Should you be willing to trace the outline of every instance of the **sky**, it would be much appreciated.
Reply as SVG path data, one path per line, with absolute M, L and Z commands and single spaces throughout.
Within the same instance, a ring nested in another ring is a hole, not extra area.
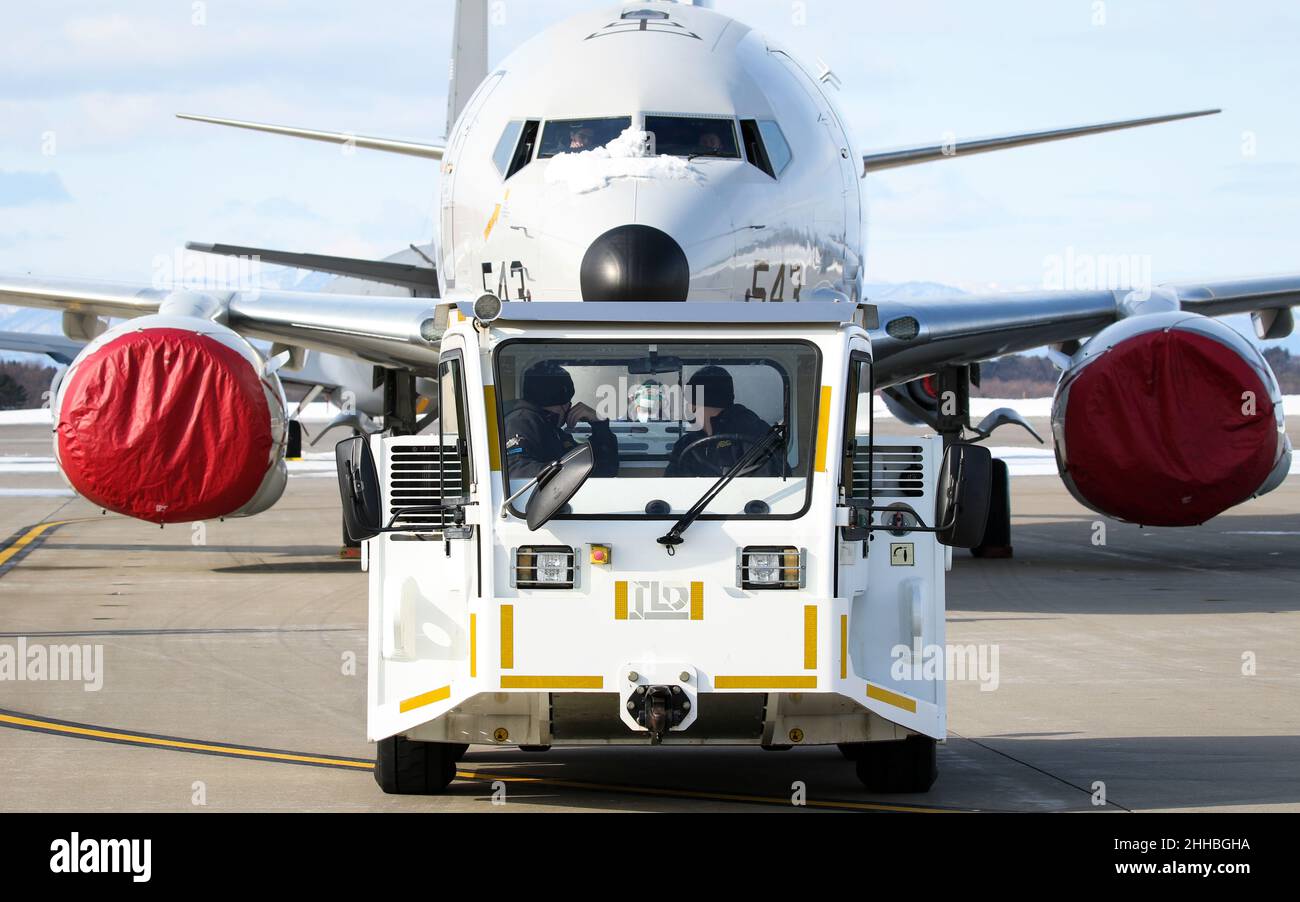
M 715 7 L 777 40 L 811 65 L 824 60 L 843 83 L 837 97 L 860 151 L 1220 106 L 1220 116 L 881 173 L 866 178 L 868 282 L 926 280 L 973 290 L 1040 287 L 1053 263 L 1071 254 L 1141 259 L 1156 282 L 1299 271 L 1300 260 L 1300 5 L 1293 2 L 1140 2 L 1136 0 L 1056 0 L 1052 2 L 865 2 L 854 0 L 717 0 Z M 153 0 L 53 3 L 6 3 L 0 13 L 0 272 L 149 282 L 156 265 L 191 239 L 377 258 L 433 237 L 436 223 L 437 162 L 363 151 L 176 120 L 172 113 L 188 112 L 432 142 L 444 136 L 451 1 L 381 3 Z M 494 64 L 535 31 L 576 11 L 611 5 L 570 0 L 491 0 L 490 55 Z

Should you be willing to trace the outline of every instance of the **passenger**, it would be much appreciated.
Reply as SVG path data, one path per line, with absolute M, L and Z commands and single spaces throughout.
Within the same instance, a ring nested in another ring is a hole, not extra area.
M 683 433 L 672 449 L 665 476 L 720 476 L 769 432 L 770 425 L 748 408 L 735 402 L 733 377 L 721 366 L 710 365 L 699 370 L 688 380 L 688 397 L 695 405 L 694 415 L 702 428 Z M 780 453 L 773 452 L 755 472 L 764 475 L 774 475 L 779 472 Z
M 572 378 L 564 368 L 553 362 L 545 361 L 532 366 L 523 374 L 522 397 L 505 418 L 506 462 L 509 479 L 530 478 L 577 446 L 577 442 L 567 430 L 584 421 L 591 424 L 590 443 L 594 457 L 593 477 L 616 476 L 619 466 L 617 441 L 607 420 L 599 419 L 594 409 L 586 403 L 571 403 L 575 390 Z

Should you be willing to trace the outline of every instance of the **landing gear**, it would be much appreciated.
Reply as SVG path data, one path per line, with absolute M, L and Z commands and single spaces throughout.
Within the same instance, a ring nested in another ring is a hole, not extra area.
M 384 792 L 390 794 L 441 794 L 454 778 L 456 762 L 469 746 L 462 744 L 411 741 L 399 735 L 378 741 L 374 774 L 377 783 Z
M 983 539 L 980 544 L 971 549 L 972 556 L 982 558 L 1011 558 L 1013 554 L 1010 519 L 1011 506 L 1009 472 L 1006 461 L 994 458 L 992 462 L 992 487 L 987 522 Z
M 288 421 L 288 432 L 286 450 L 286 459 L 291 460 L 299 460 L 302 456 L 302 425 L 297 419 Z
M 930 737 L 914 735 L 902 740 L 881 742 L 840 744 L 839 749 L 844 756 L 855 763 L 859 779 L 869 791 L 880 793 L 919 793 L 928 791 L 938 777 L 937 764 L 936 741 Z
M 361 543 L 352 539 L 349 535 L 345 523 L 342 526 L 342 544 L 339 551 L 339 558 L 346 560 L 360 560 L 361 556 Z

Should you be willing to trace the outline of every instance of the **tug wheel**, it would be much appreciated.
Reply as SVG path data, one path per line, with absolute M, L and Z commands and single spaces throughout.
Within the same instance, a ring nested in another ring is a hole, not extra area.
M 856 768 L 859 779 L 869 791 L 881 793 L 919 793 L 928 791 L 937 778 L 936 740 L 929 737 L 914 735 L 903 740 L 883 742 L 849 744 L 856 755 Z M 841 745 L 841 750 L 848 758 L 849 754 Z
M 868 743 L 838 743 L 837 747 L 844 758 L 850 761 L 856 761 L 860 759 L 862 749 Z
M 411 741 L 399 735 L 378 741 L 374 776 L 379 787 L 387 794 L 441 794 L 454 778 L 456 761 L 468 746 L 458 744 Z

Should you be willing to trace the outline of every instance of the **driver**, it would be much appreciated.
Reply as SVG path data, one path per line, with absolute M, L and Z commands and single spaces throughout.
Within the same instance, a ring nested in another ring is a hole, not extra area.
M 575 389 L 572 378 L 564 368 L 551 361 L 544 361 L 530 367 L 523 375 L 522 398 L 505 417 L 506 456 L 509 478 L 533 478 L 546 466 L 577 446 L 577 442 L 568 431 L 581 421 L 591 423 L 590 441 L 594 458 L 593 477 L 616 476 L 619 466 L 617 441 L 607 420 L 599 419 L 594 409 L 585 403 L 572 404 Z
M 737 461 L 770 430 L 770 425 L 748 408 L 735 402 L 733 377 L 721 366 L 711 365 L 698 370 L 688 381 L 689 395 L 696 405 L 695 414 L 702 428 L 683 433 L 672 448 L 665 476 L 720 476 Z M 775 473 L 778 455 L 773 454 L 756 472 L 760 474 Z

